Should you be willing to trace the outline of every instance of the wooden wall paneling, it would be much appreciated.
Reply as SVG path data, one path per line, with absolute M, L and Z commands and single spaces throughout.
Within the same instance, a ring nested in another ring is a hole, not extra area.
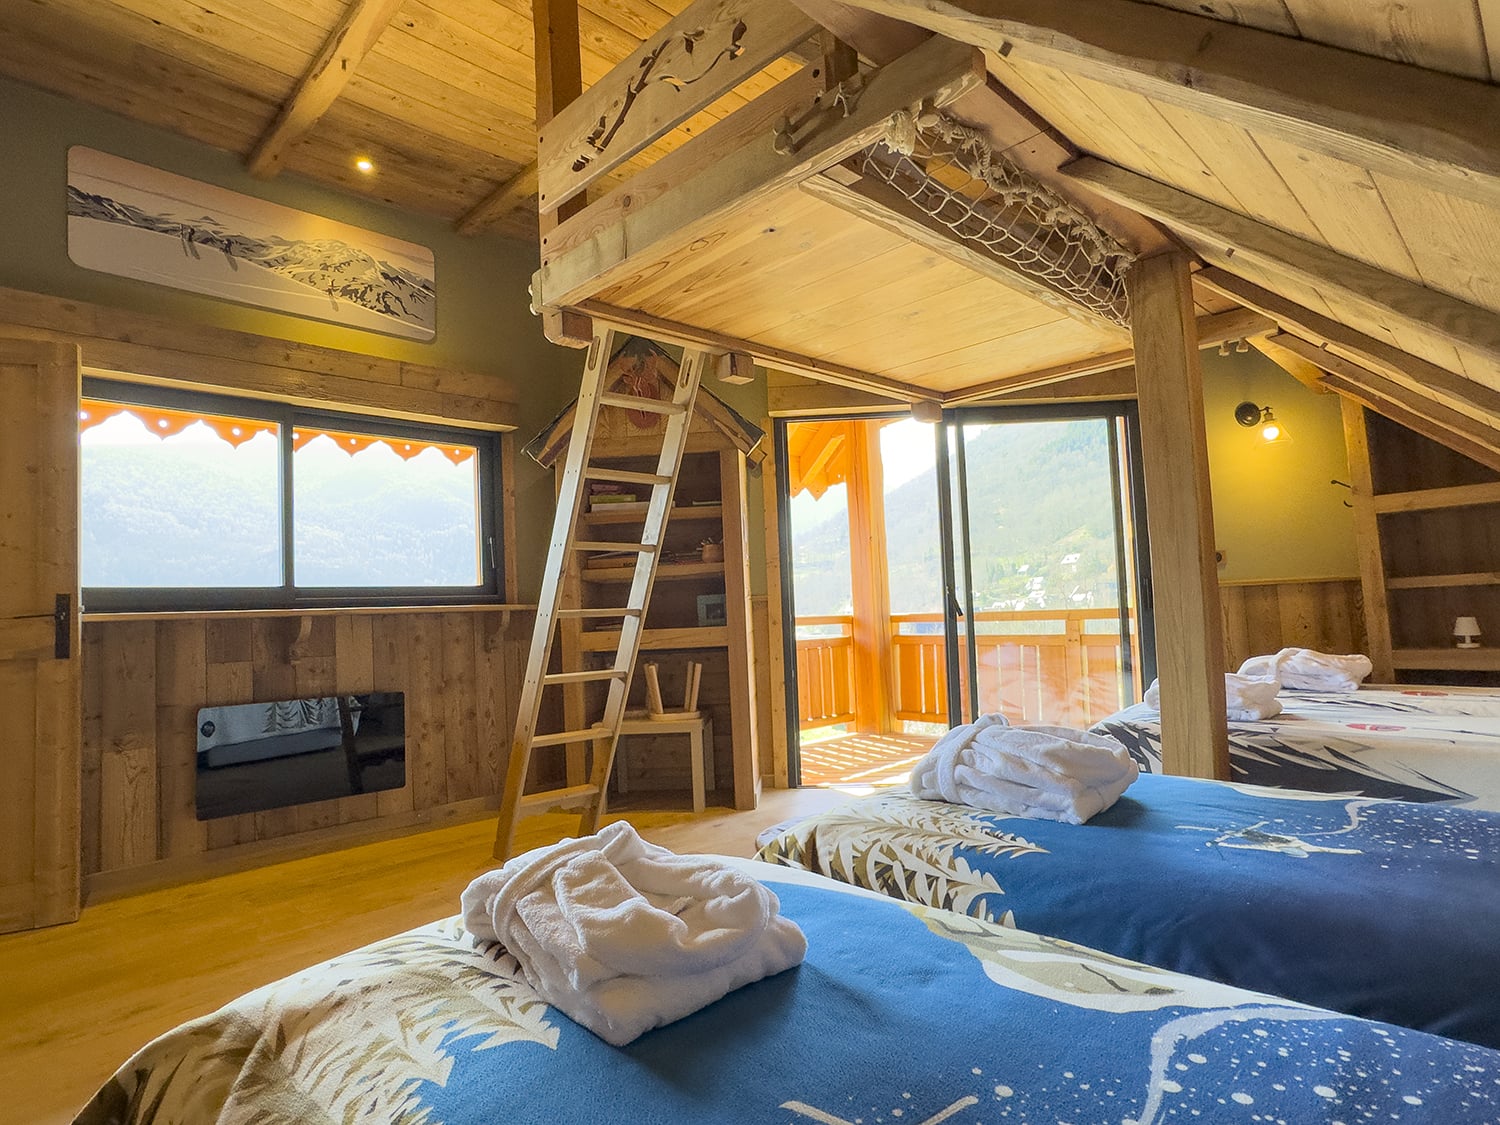
M 508 656 L 511 643 L 507 636 L 507 625 L 502 614 L 487 614 L 475 619 L 473 637 L 473 658 L 475 673 L 475 716 L 474 720 L 479 776 L 479 795 L 497 798 L 505 773 L 509 748 L 509 734 L 513 724 L 516 696 L 511 686 Z
M 292 618 L 257 618 L 251 621 L 252 655 L 252 687 L 254 701 L 275 701 L 290 700 L 297 697 L 296 673 L 289 659 L 290 650 L 297 641 L 304 619 Z M 254 838 L 259 840 L 294 833 L 297 827 L 297 813 L 294 807 L 267 810 L 250 814 L 254 825 Z
M 100 870 L 101 778 L 104 701 L 102 667 L 104 650 L 102 632 L 98 626 L 90 625 L 82 629 L 81 673 L 83 681 L 82 704 L 81 783 L 81 871 L 86 874 Z
M 1186 257 L 1172 252 L 1137 261 L 1127 276 L 1132 311 L 1148 512 L 1150 517 L 1159 672 L 1162 688 L 1163 763 L 1167 772 L 1224 779 L 1228 777 L 1228 751 L 1223 672 L 1222 624 L 1218 600 L 1201 378 Z
M 719 468 L 725 567 L 725 593 L 728 675 L 730 682 L 728 724 L 716 724 L 715 739 L 720 739 L 719 726 L 728 725 L 730 737 L 733 785 L 733 808 L 752 809 L 758 805 L 761 789 L 755 676 L 752 668 L 753 648 L 749 586 L 746 496 L 746 459 L 737 449 L 719 453 Z
M 401 627 L 407 641 L 410 684 L 406 700 L 408 768 L 412 771 L 413 807 L 419 810 L 437 807 L 447 800 L 446 764 L 448 732 L 444 730 L 441 614 L 413 614 L 403 617 Z
M 411 812 L 415 807 L 417 758 L 414 690 L 408 664 L 409 648 L 404 615 L 376 616 L 371 619 L 372 669 L 374 691 L 405 692 L 406 751 L 405 784 L 399 789 L 381 791 L 376 796 L 377 811 L 380 818 Z
M 196 816 L 197 714 L 207 695 L 207 655 L 205 622 L 196 621 L 161 621 L 157 626 L 156 733 L 159 777 L 160 857 L 199 853 L 208 847 L 206 827 Z
M 101 869 L 109 870 L 147 863 L 158 858 L 157 769 L 155 700 L 156 690 L 155 627 L 149 622 L 132 622 L 117 629 L 106 640 L 104 659 L 100 819 Z
M 255 700 L 253 642 L 250 621 L 215 620 L 206 623 L 208 659 L 206 670 L 206 704 L 211 705 L 245 704 Z M 253 813 L 217 818 L 206 822 L 207 847 L 211 850 L 253 841 L 256 837 Z
M 483 788 L 476 701 L 477 678 L 474 660 L 476 627 L 481 619 L 469 614 L 447 613 L 440 616 L 443 714 L 447 790 L 446 799 L 448 803 L 487 795 L 495 791 Z
M 334 690 L 339 694 L 365 694 L 375 690 L 373 617 L 361 614 L 346 614 L 334 618 L 335 641 L 334 646 Z M 375 818 L 378 814 L 378 796 L 374 792 L 346 798 L 338 802 L 338 823 L 351 823 Z
M 324 616 L 305 619 L 311 623 L 305 639 L 294 646 L 292 662 L 296 698 L 315 698 L 343 693 L 337 682 L 336 641 L 337 619 Z M 343 798 L 298 804 L 294 807 L 295 831 L 304 832 L 333 826 L 341 822 Z

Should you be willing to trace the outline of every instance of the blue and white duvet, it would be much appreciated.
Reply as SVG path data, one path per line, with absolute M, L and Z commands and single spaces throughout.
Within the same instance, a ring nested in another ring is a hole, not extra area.
M 797 823 L 763 848 L 759 858 L 815 872 L 896 897 L 1016 925 L 1145 963 L 1500 1048 L 1500 815 L 1432 805 L 1287 793 L 1209 781 L 1143 774 L 1116 805 L 1083 825 L 1003 817 L 960 806 L 916 799 L 903 790 L 864 798 Z
M 784 911 L 808 933 L 809 953 L 803 966 L 750 986 L 625 1048 L 612 1048 L 541 1002 L 500 949 L 477 946 L 451 919 L 355 951 L 252 993 L 151 1043 L 126 1064 L 77 1119 L 81 1125 L 221 1125 L 364 1121 L 410 1125 L 773 1123 L 777 1125 L 973 1125 L 1024 1122 L 1154 1125 L 1164 1121 L 1393 1122 L 1468 1125 L 1500 1120 L 1500 1052 L 1305 1007 L 1156 970 L 965 917 L 819 884 L 776 884 Z
M 1500 811 L 1500 691 L 1412 686 L 1405 688 L 1382 687 L 1342 693 L 1282 692 L 1283 712 L 1270 720 L 1229 723 L 1229 749 L 1232 780 L 1275 787 L 1446 804 Z M 1122 742 L 1145 772 L 1162 773 L 1160 713 L 1139 703 L 1098 722 L 1091 729 Z

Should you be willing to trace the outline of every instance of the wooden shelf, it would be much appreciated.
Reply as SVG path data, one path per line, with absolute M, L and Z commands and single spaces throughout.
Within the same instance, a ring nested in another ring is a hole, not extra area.
M 622 512 L 611 511 L 606 508 L 584 513 L 583 518 L 586 522 L 593 524 L 617 524 L 642 523 L 646 512 L 640 509 Z M 668 526 L 674 521 L 688 519 L 697 520 L 722 519 L 723 512 L 722 505 L 709 506 L 675 506 L 670 510 Z
M 1405 589 L 1455 587 L 1468 587 L 1488 585 L 1500 585 L 1500 572 L 1495 571 L 1387 578 L 1386 585 L 1388 589 Z
M 1376 494 L 1371 498 L 1376 514 L 1422 511 L 1500 502 L 1500 482 L 1483 483 L 1400 492 Z
M 665 563 L 658 565 L 655 577 L 657 581 L 686 579 L 725 574 L 725 565 L 722 561 L 715 563 Z M 579 572 L 582 580 L 592 582 L 608 582 L 631 581 L 635 574 L 635 565 L 617 567 L 583 568 Z
M 727 627 L 722 626 L 646 629 L 642 635 L 641 650 L 680 649 L 722 647 L 728 644 L 729 636 Z M 619 632 L 615 630 L 588 631 L 581 634 L 581 648 L 587 652 L 614 652 L 619 646 Z
M 1413 670 L 1471 670 L 1500 671 L 1500 647 L 1483 647 L 1476 649 L 1442 648 L 1436 649 L 1397 649 L 1393 651 L 1393 665 L 1398 668 Z

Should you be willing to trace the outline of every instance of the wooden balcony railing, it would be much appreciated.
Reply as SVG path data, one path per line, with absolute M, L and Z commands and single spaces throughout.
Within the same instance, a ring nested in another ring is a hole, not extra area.
M 847 723 L 853 720 L 854 649 L 852 616 L 809 616 L 797 618 L 797 677 L 800 731 Z M 804 629 L 815 630 L 815 635 L 803 636 Z
M 975 613 L 979 712 L 999 711 L 1015 722 L 1085 727 L 1126 705 L 1117 612 L 1112 609 L 1069 610 L 986 611 Z M 853 709 L 854 660 L 851 617 L 798 617 L 799 728 L 807 730 L 851 721 Z M 947 723 L 947 682 L 941 614 L 895 614 L 891 619 L 893 659 L 893 713 L 899 721 Z

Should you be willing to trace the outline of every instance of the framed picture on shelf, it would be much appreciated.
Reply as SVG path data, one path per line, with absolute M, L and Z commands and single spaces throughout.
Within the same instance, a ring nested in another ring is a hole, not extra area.
M 703 594 L 697 596 L 696 601 L 698 627 L 724 626 L 727 622 L 727 618 L 724 594 Z

